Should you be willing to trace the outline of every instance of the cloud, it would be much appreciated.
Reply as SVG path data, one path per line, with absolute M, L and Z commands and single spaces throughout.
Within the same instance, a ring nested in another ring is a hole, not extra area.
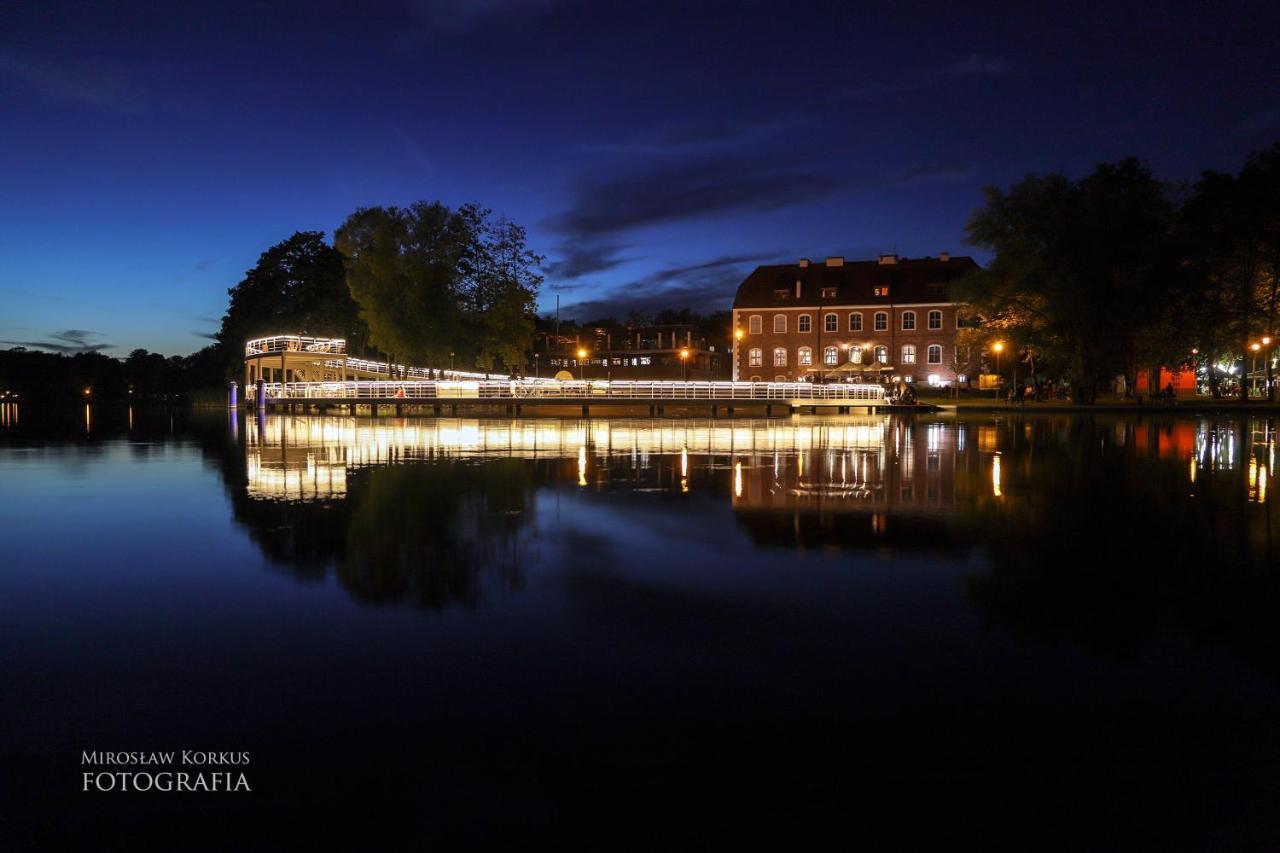
M 977 54 L 972 55 L 949 65 L 929 68 L 909 73 L 895 79 L 885 79 L 869 82 L 846 92 L 845 97 L 851 100 L 872 100 L 885 96 L 929 89 L 947 82 L 972 78 L 987 78 L 1003 76 L 1011 71 L 1011 65 L 999 57 L 987 57 Z
M 53 101 L 83 105 L 110 112 L 129 115 L 145 112 L 146 104 L 142 94 L 121 70 L 98 63 L 56 64 L 42 58 L 8 49 L 0 49 L 0 80 Z
M 896 178 L 891 184 L 898 186 L 914 186 L 965 181 L 977 176 L 978 170 L 977 165 L 970 163 L 927 163 L 917 165 L 909 169 Z
M 667 123 L 649 128 L 620 141 L 610 142 L 589 142 L 576 146 L 578 150 L 594 153 L 637 155 L 682 155 L 687 156 L 729 149 L 742 149 L 765 143 L 784 133 L 811 128 L 819 124 L 811 117 L 798 114 L 789 114 L 762 120 L 699 120 Z
M 619 256 L 619 253 L 627 247 L 623 244 L 611 243 L 592 244 L 575 242 L 562 245 L 559 250 L 560 257 L 546 264 L 543 269 L 549 278 L 564 281 L 573 280 L 592 273 L 608 271 L 631 259 Z
M 91 339 L 102 337 L 101 333 L 88 330 L 69 329 L 48 333 L 52 340 L 36 341 L 26 341 L 4 340 L 0 343 L 37 349 L 42 349 L 69 355 L 100 352 L 105 349 L 114 348 L 114 344 L 94 341 Z
M 201 331 L 197 330 L 192 332 L 193 335 L 216 342 L 218 339 L 218 334 L 214 332 Z
M 611 173 L 582 177 L 573 190 L 571 207 L 548 223 L 550 227 L 575 239 L 588 241 L 639 227 L 739 211 L 769 211 L 822 197 L 840 187 L 842 180 L 810 170 L 778 167 L 771 159 L 762 157 L 716 157 L 691 159 L 680 164 L 618 176 Z
M 753 266 L 791 256 L 788 251 L 780 249 L 766 252 L 723 255 L 696 263 L 663 268 L 630 283 L 612 288 L 603 296 L 562 306 L 562 315 L 583 320 L 609 316 L 621 318 L 633 312 L 652 314 L 664 309 L 689 309 L 701 312 L 725 309 L 729 306 L 737 287 Z

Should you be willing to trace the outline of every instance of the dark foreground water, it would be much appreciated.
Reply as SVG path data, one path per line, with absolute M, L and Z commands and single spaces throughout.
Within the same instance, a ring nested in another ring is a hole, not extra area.
M 903 847 L 924 834 L 1023 848 L 1274 849 L 1280 837 L 1280 527 L 1272 510 L 1275 424 L 1225 419 L 1032 416 L 740 420 L 362 419 L 89 412 L 39 425 L 7 408 L 0 420 L 0 843 L 133 847 L 158 834 L 177 849 L 231 832 L 240 850 L 305 844 L 367 850 L 394 836 L 425 850 L 566 838 L 593 847 L 769 842 L 790 849 L 892 836 Z M 244 771 L 252 792 L 81 792 L 84 751 L 247 751 L 249 766 L 159 769 Z

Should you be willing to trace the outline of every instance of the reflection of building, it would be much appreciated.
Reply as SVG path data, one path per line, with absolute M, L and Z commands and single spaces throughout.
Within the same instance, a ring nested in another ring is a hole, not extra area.
M 733 379 L 745 381 L 794 381 L 819 374 L 835 378 L 871 379 L 887 376 L 903 376 L 907 381 L 949 383 L 969 374 L 970 353 L 957 350 L 956 334 L 961 318 L 948 291 L 950 282 L 979 268 L 970 257 L 907 259 L 885 254 L 876 261 L 847 262 L 838 256 L 816 266 L 804 258 L 797 264 L 759 266 L 739 287 L 733 310 L 734 333 L 738 338 L 733 360 Z

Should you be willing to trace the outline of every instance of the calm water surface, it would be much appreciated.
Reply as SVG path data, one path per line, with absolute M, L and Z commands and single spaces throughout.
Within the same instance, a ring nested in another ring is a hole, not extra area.
M 1280 773 L 1280 525 L 1272 508 L 1275 423 L 1192 417 L 947 416 L 706 420 L 380 419 L 86 411 L 52 425 L 6 408 L 0 420 L 0 737 L 4 745 L 0 838 L 128 841 L 156 828 L 192 833 L 237 826 L 246 838 L 362 843 L 407 830 L 424 846 L 505 838 L 589 837 L 597 847 L 635 841 L 867 839 L 870 833 L 936 831 L 1037 847 L 1275 847 Z M 81 750 L 248 749 L 252 795 L 82 794 Z

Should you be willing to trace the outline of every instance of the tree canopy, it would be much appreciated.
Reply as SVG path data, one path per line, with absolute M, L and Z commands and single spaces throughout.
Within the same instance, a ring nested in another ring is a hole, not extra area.
M 386 207 L 360 208 L 335 232 L 335 244 L 345 257 L 346 281 L 368 327 L 372 344 L 406 362 L 430 367 L 445 363 L 452 355 L 488 370 L 500 364 L 519 365 L 532 342 L 536 294 L 543 278 L 537 271 L 543 259 L 527 248 L 525 229 L 505 219 L 494 218 L 489 210 L 470 203 L 454 210 L 439 202 L 418 202 L 406 208 Z
M 368 345 L 369 333 L 347 286 L 341 252 L 325 242 L 323 231 L 298 232 L 263 252 L 255 266 L 246 272 L 244 279 L 228 291 L 230 300 L 217 337 L 227 354 L 232 375 L 238 375 L 245 341 L 258 336 L 281 333 L 296 333 L 347 339 L 349 351 L 363 352 Z

